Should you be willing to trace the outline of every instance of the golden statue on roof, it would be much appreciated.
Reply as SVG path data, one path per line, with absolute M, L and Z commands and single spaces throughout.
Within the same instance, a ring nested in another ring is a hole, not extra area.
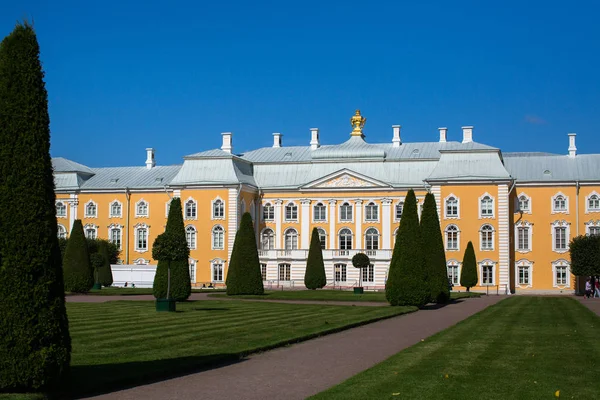
M 366 122 L 366 118 L 362 116 L 361 115 L 360 110 L 357 109 L 355 112 L 355 115 L 351 117 L 350 121 L 353 128 L 352 133 L 351 131 L 351 136 L 363 136 L 362 130 Z

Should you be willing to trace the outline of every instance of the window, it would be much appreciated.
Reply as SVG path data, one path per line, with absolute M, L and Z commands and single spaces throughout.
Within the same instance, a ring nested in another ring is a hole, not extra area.
M 223 263 L 221 262 L 213 262 L 212 265 L 212 282 L 223 282 Z
M 67 233 L 65 227 L 61 225 L 57 225 L 57 237 L 61 239 L 66 239 L 67 237 Z
M 493 217 L 493 200 L 490 195 L 485 195 L 481 198 L 480 203 L 480 216 L 483 217 Z
M 222 200 L 218 199 L 213 202 L 213 206 L 212 215 L 213 219 L 223 219 L 224 217 L 224 203 Z
M 567 285 L 567 267 L 563 266 L 559 266 L 557 267 L 556 268 L 556 284 L 559 285 Z
M 377 250 L 379 247 L 379 234 L 376 228 L 370 228 L 366 230 L 365 239 L 366 250 Z
M 494 285 L 494 267 L 492 263 L 484 261 L 481 265 L 481 282 L 482 286 L 490 285 Z
M 522 226 L 517 226 L 517 251 L 531 251 L 530 245 L 531 241 L 530 240 L 531 230 L 530 226 L 526 226 L 525 224 L 520 225 Z
M 285 220 L 288 221 L 297 221 L 298 217 L 298 209 L 297 205 L 293 203 L 289 203 L 285 208 Z
M 313 208 L 313 218 L 315 222 L 324 221 L 326 221 L 326 206 L 321 203 L 317 203 Z
M 298 247 L 298 234 L 296 230 L 294 229 L 289 229 L 285 231 L 285 249 L 288 250 L 296 250 Z
M 447 262 L 447 273 L 449 281 L 450 282 L 455 286 L 459 286 L 460 284 L 460 275 L 459 264 L 456 260 L 452 260 Z
M 365 220 L 368 221 L 378 221 L 378 206 L 373 202 L 371 202 L 366 205 L 365 212 Z
M 404 202 L 400 202 L 396 204 L 395 209 L 395 220 L 398 221 L 401 219 L 404 205 Z
M 517 261 L 517 278 L 519 286 L 531 286 L 532 276 L 532 266 L 531 262 L 525 260 Z
M 485 225 L 481 228 L 480 232 L 481 240 L 481 250 L 493 250 L 494 246 L 493 236 L 494 230 L 492 226 L 490 225 Z
M 326 234 L 325 230 L 321 228 L 317 228 L 318 236 L 319 234 L 319 239 L 321 246 L 322 249 L 326 249 Z
M 347 201 L 340 206 L 340 220 L 343 221 L 352 221 L 352 205 L 350 205 Z
M 528 212 L 530 211 L 530 198 L 523 194 L 521 194 L 518 199 L 518 207 L 519 211 Z
M 339 236 L 339 245 L 341 250 L 348 250 L 352 249 L 352 233 L 349 229 L 345 228 L 340 231 Z
M 141 251 L 146 251 L 148 248 L 148 233 L 147 228 L 144 227 L 140 227 L 136 229 L 136 243 L 135 241 L 136 250 Z
M 261 237 L 261 248 L 264 250 L 270 250 L 274 249 L 274 233 L 272 229 L 268 228 L 264 230 L 263 231 Z
M 185 230 L 186 232 L 186 238 L 188 247 L 190 250 L 196 248 L 196 231 L 195 227 L 191 226 L 187 226 Z
M 196 261 L 192 259 L 189 259 L 189 270 L 191 284 L 196 282 Z
M 185 218 L 188 219 L 196 219 L 197 213 L 197 203 L 193 199 L 189 199 L 185 204 Z
M 61 202 L 57 202 L 56 205 L 56 213 L 57 217 L 66 217 L 67 214 L 66 207 L 65 203 Z
M 557 194 L 553 199 L 553 212 L 559 212 L 566 213 L 568 209 L 568 204 L 567 197 L 561 194 Z
M 596 236 L 600 235 L 600 226 L 589 226 L 588 229 L 588 235 L 592 236 Z
M 213 245 L 213 249 L 221 250 L 224 249 L 224 231 L 223 227 L 219 226 L 215 226 L 212 231 Z
M 334 265 L 335 277 L 335 281 L 338 282 L 344 282 L 347 280 L 347 276 L 346 272 L 347 268 L 346 264 L 336 264 Z
M 568 251 L 569 237 L 569 223 L 563 220 L 564 221 L 555 221 L 552 225 L 552 229 L 553 251 L 558 252 L 564 252 Z
M 85 217 L 97 217 L 97 205 L 93 202 L 91 201 L 87 203 L 85 207 Z
M 600 197 L 596 194 L 592 194 L 592 195 L 588 197 L 588 203 L 587 201 L 588 211 L 600 211 Z
M 570 268 L 569 263 L 565 260 L 561 259 L 556 261 L 552 263 L 553 277 L 553 287 L 570 287 Z
M 141 200 L 137 203 L 136 210 L 136 216 L 148 216 L 148 204 L 146 201 L 142 200 Z
M 458 228 L 454 225 L 449 225 L 446 229 L 446 249 L 449 250 L 458 250 L 459 248 L 459 232 Z
M 288 263 L 282 263 L 284 264 L 279 264 L 279 281 L 290 281 L 291 279 L 291 265 Z
M 446 199 L 445 209 L 446 213 L 446 218 L 458 218 L 459 215 L 458 210 L 458 202 L 457 198 L 451 195 L 451 196 Z
M 274 206 L 270 203 L 266 203 L 263 207 L 263 220 L 267 221 L 271 221 L 274 220 Z
M 267 280 L 267 264 L 263 263 L 260 264 L 262 280 L 265 281 Z
M 362 281 L 365 282 L 374 282 L 374 266 L 373 264 L 369 264 L 367 268 L 362 268 Z
M 117 249 L 121 250 L 121 241 L 122 241 L 121 237 L 121 233 L 122 233 L 121 229 L 116 227 L 112 227 L 111 229 L 110 227 L 110 240 L 117 248 Z
M 88 239 L 96 239 L 97 237 L 97 229 L 95 226 L 91 225 L 86 225 L 84 229 L 85 233 L 85 237 Z
M 121 217 L 122 215 L 122 207 L 120 202 L 116 201 L 115 201 L 111 204 L 110 209 L 110 217 Z

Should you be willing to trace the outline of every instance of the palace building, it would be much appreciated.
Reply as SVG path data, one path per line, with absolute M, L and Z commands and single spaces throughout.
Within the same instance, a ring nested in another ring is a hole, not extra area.
M 426 192 L 435 194 L 445 244 L 448 273 L 457 290 L 464 290 L 460 286 L 461 263 L 468 240 L 473 242 L 478 263 L 478 285 L 473 290 L 506 293 L 572 293 L 579 281 L 570 273 L 569 240 L 580 234 L 600 234 L 600 154 L 577 155 L 574 133 L 569 134 L 568 155 L 530 152 L 508 153 L 473 140 L 473 126 L 464 126 L 460 141 L 449 141 L 446 128 L 439 128 L 439 140 L 432 142 L 403 142 L 400 125 L 392 125 L 392 140 L 388 143 L 367 143 L 362 132 L 366 120 L 357 110 L 351 121 L 352 130 L 347 141 L 337 145 L 321 145 L 318 128 L 311 128 L 308 146 L 284 146 L 280 133 L 273 133 L 273 146 L 238 154 L 233 151 L 232 133 L 222 133 L 222 147 L 185 156 L 181 165 L 156 166 L 154 149 L 148 149 L 144 167 L 91 168 L 63 158 L 53 158 L 57 200 L 56 205 L 59 235 L 66 238 L 75 219 L 82 219 L 86 236 L 108 238 L 121 249 L 121 263 L 153 266 L 151 247 L 156 236 L 164 231 L 170 200 L 174 197 L 181 197 L 190 253 L 190 272 L 193 286 L 211 283 L 217 286 L 224 284 L 237 227 L 243 213 L 249 211 L 254 220 L 263 277 L 266 286 L 302 287 L 311 233 L 316 226 L 320 235 L 329 287 L 352 287 L 359 283 L 359 270 L 352 267 L 351 258 L 357 252 L 366 252 L 373 264 L 361 272 L 363 284 L 367 289 L 382 289 L 385 283 L 405 195 L 410 188 L 414 189 L 421 206 Z

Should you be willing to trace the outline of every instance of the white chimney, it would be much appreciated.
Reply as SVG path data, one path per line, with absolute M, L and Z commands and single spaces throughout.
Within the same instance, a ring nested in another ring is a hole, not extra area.
M 401 125 L 392 125 L 393 131 L 393 137 L 392 141 L 393 147 L 400 147 L 401 142 L 401 138 L 400 133 Z
M 577 148 L 576 147 L 575 141 L 576 137 L 576 133 L 570 133 L 568 134 L 569 138 L 569 146 L 568 150 L 569 154 L 569 157 L 575 157 L 576 155 Z
M 462 143 L 468 143 L 473 142 L 473 126 L 464 126 L 462 127 L 463 133 L 463 138 Z
M 281 138 L 283 135 L 280 133 L 273 133 L 273 139 L 274 139 L 272 148 L 280 148 L 282 143 Z
M 223 132 L 222 135 L 222 143 L 221 150 L 222 150 L 228 153 L 232 153 L 232 133 L 230 132 Z
M 315 150 L 319 148 L 320 147 L 319 136 L 319 129 L 317 128 L 312 128 L 310 129 L 311 133 L 311 140 L 310 142 L 311 150 Z
M 440 137 L 439 140 L 440 143 L 444 143 L 447 142 L 447 128 L 445 127 L 440 127 L 439 129 L 438 127 Z
M 148 169 L 152 169 L 155 165 L 155 159 L 154 154 L 155 152 L 153 148 L 146 148 L 147 156 L 146 162 L 145 162 L 147 170 Z

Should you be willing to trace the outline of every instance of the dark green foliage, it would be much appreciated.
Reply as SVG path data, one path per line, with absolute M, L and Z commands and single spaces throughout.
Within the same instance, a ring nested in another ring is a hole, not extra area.
M 114 264 L 118 263 L 120 251 L 114 243 L 108 240 L 98 238 L 94 239 L 86 238 L 88 249 L 90 256 L 95 253 L 100 251 L 100 244 L 103 243 L 106 245 L 109 263 Z
M 157 269 L 153 286 L 153 290 L 155 298 L 167 298 L 167 296 L 178 301 L 184 301 L 188 299 L 191 293 L 191 284 L 189 270 L 189 253 L 184 226 L 181 202 L 180 198 L 174 198 L 170 204 L 169 213 L 165 232 L 159 235 L 153 243 L 152 255 L 154 259 L 158 261 Z M 170 269 L 170 289 L 168 279 L 169 271 Z
M 421 307 L 429 301 L 430 291 L 425 278 L 425 260 L 422 250 L 421 237 L 417 209 L 416 197 L 412 188 L 407 194 L 393 253 L 386 284 L 386 298 L 391 305 L 408 305 Z
M 576 276 L 593 276 L 600 275 L 600 236 L 591 235 L 591 236 L 580 235 L 572 239 L 570 244 L 571 272 Z
M 72 228 L 70 237 L 68 241 L 63 260 L 64 282 L 65 292 L 86 293 L 90 290 L 94 283 L 93 269 L 90 262 L 90 258 L 86 240 L 83 229 L 81 220 L 75 220 Z
M 478 279 L 477 273 L 476 258 L 473 246 L 471 241 L 469 241 L 466 249 L 464 255 L 463 263 L 461 273 L 460 282 L 461 286 L 466 287 L 469 292 L 470 288 L 476 286 Z
M 313 228 L 307 260 L 307 264 L 305 272 L 304 283 L 307 288 L 313 290 L 323 288 L 326 284 L 326 277 L 321 244 L 317 228 Z
M 98 253 L 101 257 L 103 262 L 98 271 L 97 281 L 103 286 L 108 287 L 112 285 L 113 281 L 112 271 L 110 263 L 109 245 L 113 243 L 103 240 L 100 240 L 98 246 Z
M 264 290 L 253 224 L 250 213 L 246 212 L 242 217 L 240 226 L 236 235 L 226 279 L 227 291 L 227 295 L 260 295 L 264 294 Z
M 432 193 L 428 193 L 425 198 L 420 224 L 423 249 L 423 254 L 425 258 L 425 269 L 430 292 L 430 300 L 439 303 L 444 303 L 448 301 L 450 297 L 450 293 L 447 274 L 447 270 L 445 253 L 442 234 L 437 209 L 435 198 Z
M 98 279 L 99 271 L 103 266 L 104 264 L 104 260 L 103 256 L 99 253 L 94 253 L 90 255 L 90 264 L 92 268 L 93 272 L 94 279 L 94 283 L 98 283 Z
M 71 344 L 65 307 L 61 256 L 57 236 L 54 184 L 50 154 L 50 136 L 47 97 L 39 55 L 39 47 L 35 33 L 30 24 L 17 24 L 13 32 L 0 43 L 0 345 L 0 392 L 42 390 L 60 387 L 69 370 Z
M 61 261 L 64 256 L 64 253 L 67 245 L 68 239 L 64 238 L 59 238 L 58 240 L 61 256 Z
M 353 256 L 352 261 L 353 266 L 357 268 L 365 268 L 369 266 L 370 262 L 370 258 L 364 253 L 358 253 Z

